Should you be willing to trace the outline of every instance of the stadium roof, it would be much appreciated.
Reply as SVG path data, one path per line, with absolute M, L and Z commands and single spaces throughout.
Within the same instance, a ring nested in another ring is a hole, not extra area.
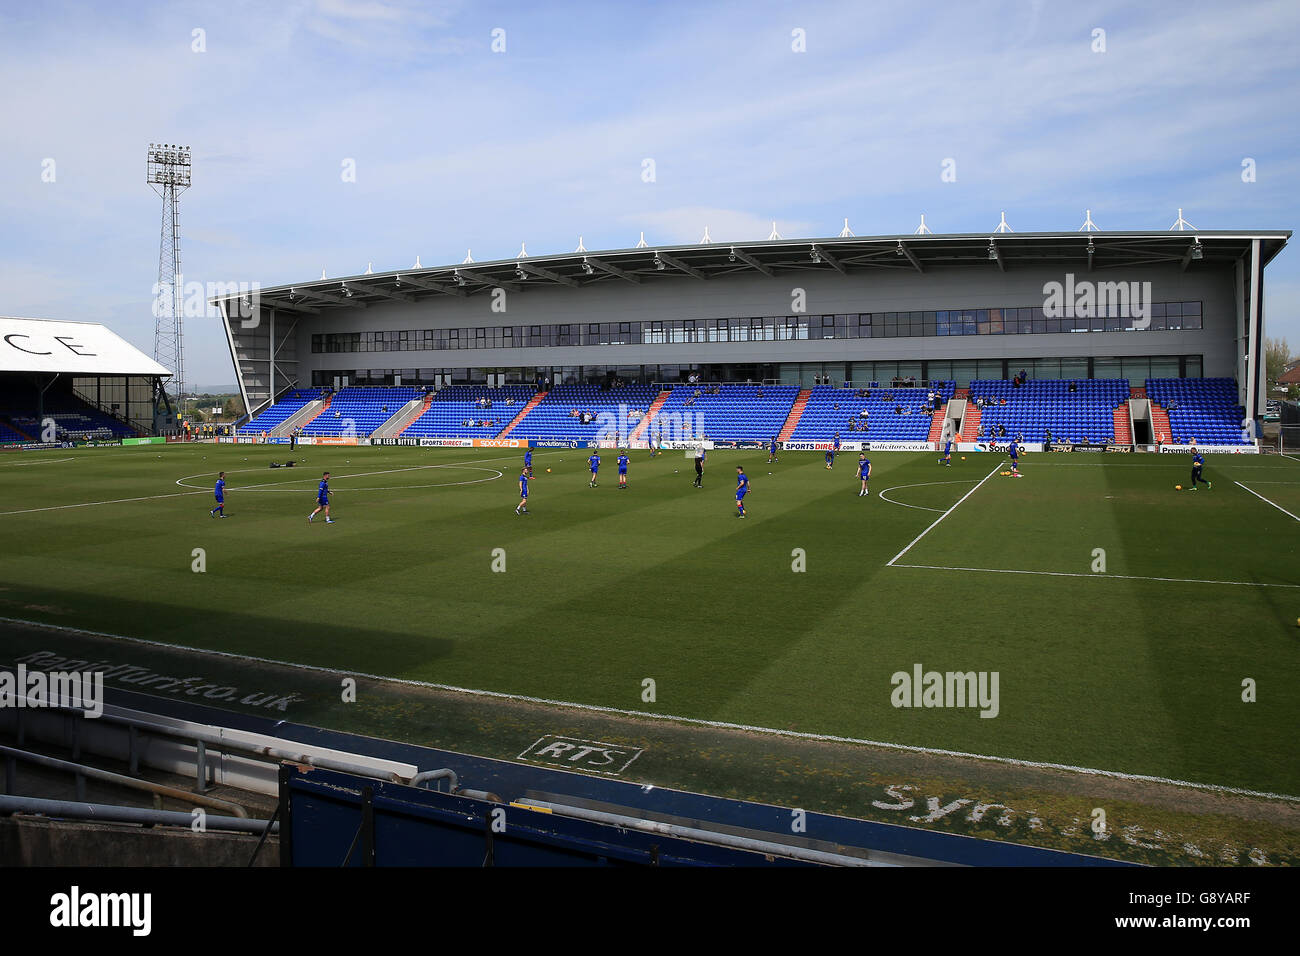
M 1260 239 L 1265 266 L 1284 247 L 1292 232 L 1274 231 L 1215 231 L 932 234 L 708 243 L 534 256 L 323 279 L 257 290 L 261 306 L 313 314 L 336 308 L 359 308 L 392 300 L 411 302 L 441 295 L 467 296 L 497 288 L 515 291 L 541 286 L 582 287 L 600 283 L 649 283 L 672 277 L 701 281 L 728 275 L 758 274 L 790 276 L 810 271 L 833 271 L 845 274 L 885 270 L 927 272 L 956 267 L 1011 270 L 1023 265 L 1057 264 L 1084 272 L 1175 262 L 1184 270 L 1233 263 L 1249 253 L 1252 240 Z M 213 304 L 248 299 L 247 293 L 213 297 Z
M 172 373 L 101 324 L 43 319 L 0 317 L 0 372 L 65 373 L 88 376 L 127 376 L 170 377 Z

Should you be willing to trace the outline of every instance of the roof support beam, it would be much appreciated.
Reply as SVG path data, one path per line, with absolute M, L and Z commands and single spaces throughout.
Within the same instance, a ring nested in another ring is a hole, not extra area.
M 288 302 L 278 299 L 274 300 L 273 304 L 268 304 L 268 308 L 282 309 L 286 311 L 300 313 L 315 314 L 319 315 L 321 310 L 292 300 L 292 298 Z
M 730 249 L 729 258 L 734 261 L 738 260 L 746 264 L 765 275 L 771 277 L 775 274 L 772 268 L 764 264 L 748 253 L 733 246 Z
M 659 263 L 661 262 L 681 271 L 698 279 L 704 280 L 708 278 L 704 272 L 687 265 L 680 260 L 667 254 L 656 251 L 654 256 L 657 268 Z
M 295 287 L 290 289 L 291 296 L 309 299 L 336 306 L 349 305 L 364 309 L 367 304 L 362 301 L 349 301 L 339 296 L 324 293 L 318 290 L 307 291 Z
M 901 256 L 905 256 L 918 273 L 924 274 L 924 269 L 916 256 L 912 250 L 900 240 L 897 247 L 897 254 Z
M 536 276 L 564 285 L 577 288 L 581 283 L 574 279 L 520 260 L 516 265 L 518 271 Z
M 825 262 L 841 274 L 847 274 L 846 268 L 838 259 L 827 252 L 824 247 L 817 243 L 810 244 L 810 256 L 814 262 Z
M 589 275 L 593 274 L 593 270 L 597 269 L 638 285 L 642 281 L 640 276 L 592 256 L 583 256 L 583 268 Z
M 377 285 L 362 285 L 358 283 L 350 285 L 346 281 L 341 284 L 349 297 L 368 294 L 375 294 L 387 298 L 408 302 L 414 302 L 415 298 L 412 294 L 389 290 Z
M 500 280 L 487 274 L 456 268 L 453 274 L 458 280 L 462 279 L 467 282 L 476 282 L 482 284 L 504 289 L 508 291 L 520 291 L 520 286 L 516 283 Z
M 394 276 L 395 284 L 399 287 L 404 284 L 419 289 L 461 297 L 467 297 L 468 293 L 456 286 L 442 286 L 423 278 L 419 278 L 404 274 L 399 274 Z

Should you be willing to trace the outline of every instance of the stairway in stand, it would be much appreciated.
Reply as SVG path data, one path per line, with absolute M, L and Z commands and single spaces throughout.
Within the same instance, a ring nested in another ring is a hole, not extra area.
M 324 401 L 316 415 L 299 423 L 296 427 L 301 432 L 309 425 L 323 414 L 331 405 L 334 393 L 326 395 Z
M 778 442 L 783 442 L 789 439 L 795 430 L 811 395 L 811 389 L 804 388 L 800 391 L 778 436 Z
M 417 414 L 412 417 L 396 434 L 394 437 L 400 437 L 403 432 L 423 416 L 430 406 L 434 397 L 434 393 L 430 392 L 425 395 L 422 406 Z
M 1113 410 L 1113 420 L 1116 445 L 1128 445 L 1132 443 L 1132 435 L 1130 425 L 1130 410 L 1127 402 Z
M 539 404 L 546 396 L 549 393 L 545 391 L 539 391 L 534 395 L 524 407 L 515 417 L 496 437 L 497 439 L 505 438 L 510 432 L 515 427 L 523 420 L 525 416 Z
M 1153 436 L 1158 445 L 1171 442 L 1172 438 L 1171 427 L 1167 411 L 1152 401 L 1150 405 Z
M 932 443 L 936 443 L 941 439 L 947 415 L 947 411 L 946 407 L 934 412 L 930 431 L 927 439 Z
M 654 400 L 646 413 L 638 423 L 629 436 L 629 443 L 640 440 L 646 431 L 649 425 L 672 393 L 671 390 L 663 390 Z
M 961 441 L 966 442 L 978 441 L 980 427 L 981 411 L 968 401 L 962 424 Z

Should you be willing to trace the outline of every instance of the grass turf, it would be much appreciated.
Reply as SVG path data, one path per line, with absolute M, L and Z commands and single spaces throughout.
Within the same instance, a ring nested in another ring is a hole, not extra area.
M 0 614 L 297 663 L 625 709 L 1136 773 L 1287 794 L 1300 794 L 1300 762 L 1296 758 L 1300 524 L 1235 482 L 1299 515 L 1300 465 L 1287 459 L 1211 455 L 1205 471 L 1215 488 L 1189 492 L 1187 456 L 1028 455 L 1022 480 L 1001 477 L 995 456 L 971 455 L 940 468 L 931 454 L 876 453 L 870 498 L 858 498 L 850 453 L 828 473 L 819 453 L 788 453 L 769 467 L 765 452 L 711 452 L 702 491 L 682 453 L 633 453 L 629 490 L 618 490 L 614 454 L 603 452 L 600 487 L 589 489 L 584 451 L 535 449 L 530 517 L 514 515 L 520 452 L 304 447 L 292 472 L 267 466 L 290 456 L 284 446 L 133 447 L 0 456 Z M 983 720 L 974 708 L 894 708 L 891 675 L 920 663 L 926 670 L 999 672 L 1000 714 Z M 333 471 L 335 525 L 307 524 L 319 473 Z M 734 519 L 735 464 L 751 474 L 750 518 Z M 216 470 L 227 470 L 229 519 L 210 519 Z M 897 560 L 886 564 L 969 491 L 969 497 Z M 1258 701 L 1242 702 L 1242 681 L 1256 681 Z M 504 550 L 505 574 L 491 570 L 497 548 Z M 796 548 L 805 554 L 806 572 L 792 571 Z M 194 549 L 203 549 L 206 571 L 194 572 Z M 1094 572 L 1097 548 L 1105 551 L 1105 575 Z

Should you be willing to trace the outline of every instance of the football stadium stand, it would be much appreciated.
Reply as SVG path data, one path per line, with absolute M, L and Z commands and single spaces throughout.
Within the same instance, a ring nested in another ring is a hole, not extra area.
M 23 442 L 31 440 L 5 423 L 0 423 L 0 443 Z
M 1194 440 L 1200 443 L 1225 445 L 1250 444 L 1250 440 L 1243 437 L 1243 420 L 1246 410 L 1237 402 L 1237 385 L 1231 378 L 1201 379 L 1165 379 L 1146 379 L 1146 394 L 1153 403 L 1167 413 L 1172 443 L 1190 443 Z
M 403 437 L 457 437 L 494 438 L 517 416 L 536 392 L 535 386 L 511 385 L 498 387 L 476 386 L 448 386 L 438 391 L 422 414 L 401 432 Z
M 415 438 L 451 437 L 583 441 L 610 438 L 644 440 L 653 434 L 668 439 L 706 438 L 722 441 L 829 441 L 838 433 L 843 440 L 936 441 L 945 421 L 943 409 L 953 397 L 967 397 L 962 440 L 1022 438 L 1026 442 L 1054 441 L 1061 443 L 1131 443 L 1129 399 L 1150 396 L 1153 433 L 1157 440 L 1176 443 L 1245 444 L 1235 381 L 1222 379 L 1149 379 L 1142 388 L 1122 379 L 1066 380 L 974 380 L 966 390 L 949 381 L 917 387 L 854 387 L 734 384 L 677 385 L 663 392 L 652 386 L 631 386 L 610 390 L 594 384 L 561 385 L 540 393 L 534 385 L 448 386 L 432 394 L 422 387 L 349 386 L 333 394 L 321 389 L 295 389 L 238 430 L 244 435 L 270 431 L 314 400 L 329 397 L 329 407 L 304 427 L 304 436 L 369 436 L 411 402 L 409 425 L 390 424 L 387 434 Z M 60 423 L 60 437 L 113 437 L 133 434 L 128 425 L 66 395 L 48 413 Z M 34 415 L 8 414 L 0 403 L 0 442 L 26 441 L 38 428 Z
M 637 427 L 659 393 L 657 388 L 646 386 L 636 386 L 607 390 L 591 384 L 579 385 L 557 385 L 509 432 L 511 439 L 556 440 L 595 440 L 602 430 L 608 431 L 620 414 L 627 416 L 622 429 L 629 433 Z M 499 430 L 508 422 L 508 417 Z
M 53 419 L 56 425 L 56 440 L 104 440 L 137 436 L 137 431 L 126 423 L 70 394 L 53 394 L 47 397 L 43 413 L 45 418 Z M 27 441 L 19 432 L 32 436 L 32 440 L 43 439 L 41 424 L 28 401 L 22 411 L 12 406 L 0 405 L 0 417 L 8 420 L 9 426 L 0 431 L 0 442 Z
M 1017 387 L 1012 380 L 975 380 L 970 385 L 971 400 L 982 403 L 980 425 L 986 438 L 1021 438 L 1028 442 L 1044 442 L 1048 430 L 1055 442 L 1105 444 L 1115 441 L 1114 410 L 1129 399 L 1129 382 L 1119 379 L 1094 379 L 1090 380 L 1031 380 Z
M 240 434 L 259 434 L 264 431 L 269 432 L 310 402 L 322 397 L 323 389 L 295 389 L 282 396 L 278 402 L 258 414 L 238 430 Z
M 790 385 L 715 384 L 677 386 L 663 404 L 659 416 L 677 414 L 684 423 L 689 414 L 695 439 L 703 435 L 714 440 L 769 440 L 781 431 L 800 392 L 800 387 Z M 655 425 L 653 421 L 650 427 L 653 432 Z
M 408 402 L 423 397 L 425 389 L 416 387 L 348 386 L 336 393 L 326 411 L 303 428 L 303 435 L 317 437 L 333 437 L 351 435 L 367 437 Z
M 859 389 L 815 386 L 790 439 L 796 441 L 829 441 L 838 433 L 842 439 L 862 439 L 878 441 L 926 441 L 931 430 L 935 409 L 933 401 L 926 401 L 930 391 L 938 391 L 940 409 L 953 397 L 955 382 L 932 382 L 930 388 L 916 387 Z

